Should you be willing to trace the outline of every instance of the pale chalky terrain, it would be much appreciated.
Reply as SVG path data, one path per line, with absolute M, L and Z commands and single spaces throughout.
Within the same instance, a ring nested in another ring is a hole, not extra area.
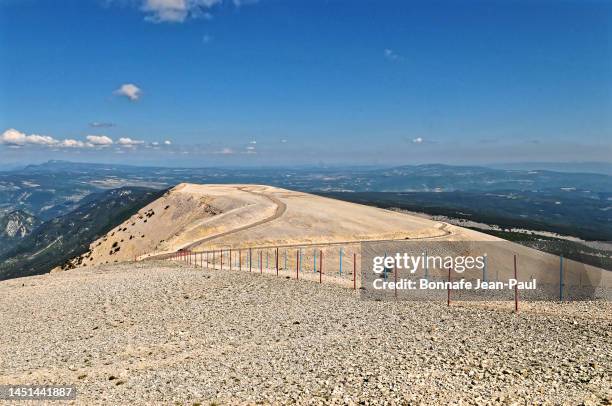
M 458 305 L 447 308 L 444 303 L 365 301 L 351 290 L 332 284 L 319 284 L 244 272 L 207 271 L 169 262 L 141 262 L 76 269 L 72 271 L 0 282 L 0 384 L 77 384 L 78 394 L 75 404 L 287 404 L 400 404 L 609 404 L 612 400 L 612 307 L 606 302 L 555 304 L 525 304 L 525 311 L 514 315 L 507 306 Z

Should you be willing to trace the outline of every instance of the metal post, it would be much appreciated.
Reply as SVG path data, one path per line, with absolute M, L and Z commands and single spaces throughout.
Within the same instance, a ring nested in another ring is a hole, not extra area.
M 394 266 L 394 294 L 396 300 L 397 298 L 397 266 Z
M 451 274 L 451 269 L 449 266 L 448 271 L 448 281 L 447 298 L 447 306 L 450 306 L 451 288 L 450 290 Z
M 518 312 L 518 287 L 515 283 L 515 312 Z M 514 278 L 516 282 L 518 282 L 517 275 L 517 257 L 515 253 L 514 258 Z
M 354 253 L 353 258 L 353 287 L 355 291 L 356 289 L 356 253 Z
M 559 285 L 559 301 L 563 301 L 563 289 L 564 285 L 563 278 L 564 268 L 563 270 L 564 260 L 563 255 L 560 255 L 560 266 Z
M 313 272 L 316 273 L 317 271 L 317 263 L 316 265 L 317 260 L 316 249 L 313 249 Z
M 322 283 L 323 267 L 323 252 L 324 251 L 320 250 L 320 256 L 319 258 L 320 264 L 319 268 L 320 284 Z
M 488 280 L 486 279 L 487 265 L 487 256 L 485 253 L 484 257 L 483 274 L 482 280 L 484 281 Z
M 342 261 L 343 253 L 343 249 L 341 246 L 339 253 L 339 271 L 340 277 L 342 274 Z

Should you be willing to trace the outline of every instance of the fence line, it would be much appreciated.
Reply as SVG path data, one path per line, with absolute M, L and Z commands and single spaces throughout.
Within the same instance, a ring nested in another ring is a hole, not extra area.
M 274 245 L 251 247 L 234 247 L 211 249 L 200 251 L 182 250 L 172 253 L 151 256 L 144 259 L 158 259 L 180 261 L 204 269 L 256 272 L 299 280 L 333 283 L 356 291 L 367 286 L 366 276 L 358 266 L 364 259 L 361 255 L 366 255 L 362 248 L 362 241 Z M 559 256 L 558 283 L 558 300 L 554 292 L 557 287 L 557 280 L 551 280 L 549 274 L 546 289 L 552 289 L 553 295 L 550 299 L 550 290 L 539 292 L 540 298 L 526 294 L 522 299 L 549 300 L 565 301 L 575 299 L 578 279 L 582 289 L 583 275 L 579 277 L 566 265 L 564 256 Z M 475 277 L 462 274 L 458 277 L 467 281 L 482 277 L 481 281 L 499 282 L 500 267 L 504 269 L 504 277 L 519 279 L 519 267 L 517 255 L 515 254 L 502 266 L 498 263 L 489 263 L 486 254 L 484 258 L 484 266 Z M 425 260 L 425 265 L 418 271 L 429 281 L 449 281 L 446 297 L 448 307 L 454 301 L 472 300 L 477 294 L 450 287 L 453 280 L 451 269 L 430 268 Z M 389 293 L 392 297 L 399 298 L 398 282 L 402 276 L 396 268 L 385 270 L 381 277 L 387 282 L 395 283 Z M 518 313 L 520 301 L 519 288 L 516 284 L 514 288 L 503 293 L 505 300 L 514 299 L 514 310 Z M 497 297 L 485 292 L 479 300 L 491 300 Z M 521 273 L 525 281 L 534 280 L 533 275 L 529 277 L 529 271 Z M 425 251 L 424 257 L 435 254 Z M 415 299 L 427 297 L 415 295 Z M 551 273 L 556 277 L 554 268 Z M 417 277 L 420 273 L 411 276 Z M 568 284 L 567 280 L 573 281 Z

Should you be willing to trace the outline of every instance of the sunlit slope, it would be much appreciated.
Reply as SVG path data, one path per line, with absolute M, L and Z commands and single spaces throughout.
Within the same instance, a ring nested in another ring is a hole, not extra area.
M 418 217 L 283 189 L 268 186 L 250 185 L 208 185 L 180 184 L 98 240 L 91 244 L 90 251 L 73 262 L 78 266 L 126 261 L 134 258 L 175 251 L 184 248 L 197 248 L 222 246 L 240 247 L 314 242 L 355 241 L 374 239 L 419 238 L 432 238 L 449 236 L 449 232 L 444 224 Z

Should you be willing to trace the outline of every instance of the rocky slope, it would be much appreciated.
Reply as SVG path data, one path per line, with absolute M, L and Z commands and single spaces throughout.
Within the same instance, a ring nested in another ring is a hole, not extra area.
M 85 252 L 91 242 L 128 217 L 141 207 L 158 198 L 161 192 L 155 190 L 143 188 L 121 188 L 87 196 L 76 210 L 42 224 L 20 241 L 17 245 L 0 255 L 0 280 L 49 272 L 55 267 L 62 266 L 65 270 L 73 266 L 66 261 Z
M 36 228 L 42 224 L 42 221 L 34 216 L 22 210 L 17 210 L 4 214 L 0 214 L 0 253 L 7 251 L 33 232 Z
M 348 289 L 243 272 L 207 271 L 170 263 L 141 262 L 97 267 L 0 282 L 0 353 L 9 355 L 0 361 L 0 383 L 77 384 L 77 404 L 322 404 L 417 404 L 510 405 L 539 404 L 548 405 L 609 404 L 612 400 L 612 309 L 609 302 L 535 303 L 515 315 L 504 305 L 489 309 L 473 303 L 448 308 L 440 302 L 366 301 Z

